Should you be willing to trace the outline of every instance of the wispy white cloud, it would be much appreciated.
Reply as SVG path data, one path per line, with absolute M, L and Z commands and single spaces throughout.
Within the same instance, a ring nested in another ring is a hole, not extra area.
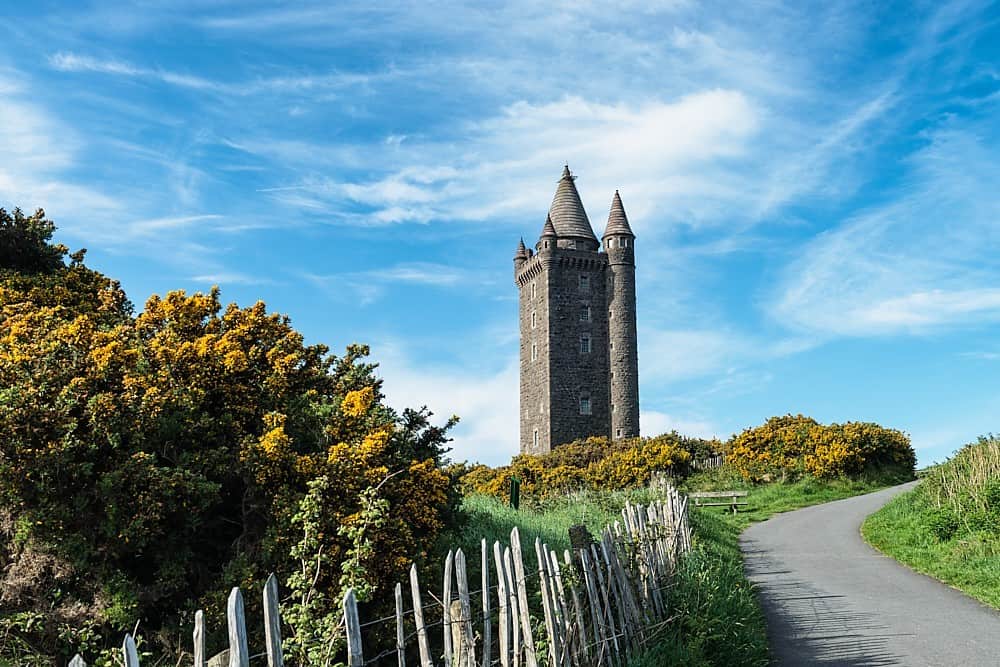
M 771 307 L 771 314 L 784 323 L 825 336 L 918 333 L 944 327 L 1000 321 L 1000 271 L 994 259 L 1000 249 L 1000 200 L 994 195 L 1000 172 L 995 157 L 995 146 L 972 128 L 946 127 L 927 134 L 927 145 L 910 159 L 911 175 L 905 187 L 884 205 L 869 210 L 824 233 L 804 247 L 799 258 L 787 267 Z
M 393 68 L 375 73 L 330 72 L 319 74 L 267 76 L 236 82 L 223 81 L 166 69 L 141 66 L 122 60 L 96 58 L 88 55 L 69 52 L 57 52 L 48 57 L 51 68 L 65 72 L 85 72 L 151 80 L 181 88 L 237 96 L 245 96 L 297 92 L 324 91 L 368 84 L 377 79 L 388 79 L 398 74 Z
M 21 77 L 10 71 L 0 70 L 0 93 L 5 98 L 0 108 L 0 153 L 4 156 L 0 164 L 0 197 L 8 207 L 19 206 L 30 209 L 43 206 L 51 216 L 59 217 L 69 212 L 81 209 L 103 214 L 118 210 L 122 205 L 101 191 L 75 181 L 66 174 L 76 165 L 82 141 L 73 129 L 61 122 L 40 105 L 32 101 L 30 93 L 23 83 Z
M 129 227 L 133 232 L 140 233 L 146 233 L 186 228 L 199 223 L 223 219 L 224 216 L 217 214 L 200 214 L 198 215 L 193 215 L 144 219 L 132 222 Z
M 274 284 L 275 281 L 269 277 L 239 272 L 218 272 L 193 276 L 189 280 L 201 283 L 208 283 L 221 286 L 230 285 L 265 285 Z
M 639 104 L 602 104 L 575 97 L 539 104 L 516 102 L 493 117 L 466 125 L 460 149 L 450 140 L 442 142 L 411 141 L 382 148 L 391 152 L 368 159 L 403 166 L 372 180 L 342 181 L 308 176 L 291 189 L 279 188 L 271 194 L 286 203 L 307 201 L 349 221 L 366 223 L 474 221 L 510 219 L 544 209 L 562 163 L 585 165 L 584 178 L 577 183 L 585 200 L 591 202 L 598 227 L 616 186 L 628 184 L 624 196 L 641 233 L 652 210 L 671 210 L 677 218 L 687 213 L 698 219 L 701 202 L 721 196 L 741 196 L 739 186 L 718 164 L 744 155 L 758 128 L 758 110 L 742 93 L 730 90 L 706 90 L 669 102 L 652 100 Z M 307 155 L 323 153 L 319 147 L 302 148 Z M 251 152 L 255 150 L 252 143 L 237 143 Z
M 959 355 L 966 358 L 990 361 L 1000 361 L 1000 352 L 988 351 L 976 351 L 972 352 L 964 352 Z
M 358 297 L 362 305 L 368 305 L 376 301 L 384 295 L 388 287 L 393 284 L 406 284 L 437 288 L 471 287 L 489 282 L 485 276 L 466 269 L 451 265 L 427 262 L 406 262 L 371 270 L 330 274 L 304 274 L 305 278 L 332 297 L 340 299 Z

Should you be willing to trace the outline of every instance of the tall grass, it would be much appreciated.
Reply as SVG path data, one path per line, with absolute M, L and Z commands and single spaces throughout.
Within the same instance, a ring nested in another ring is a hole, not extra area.
M 461 507 L 465 517 L 465 524 L 454 545 L 469 553 L 478 553 L 480 540 L 485 538 L 489 546 L 498 539 L 503 545 L 509 543 L 511 528 L 518 527 L 523 545 L 533 544 L 536 537 L 560 553 L 570 547 L 568 532 L 570 527 L 576 524 L 585 524 L 592 534 L 599 536 L 603 527 L 621 519 L 620 513 L 626 502 L 643 503 L 652 502 L 652 492 L 647 489 L 637 489 L 629 491 L 606 491 L 580 490 L 539 502 L 526 501 L 518 511 L 496 497 L 477 494 L 466 496 Z
M 919 486 L 911 492 L 895 498 L 865 521 L 861 532 L 873 546 L 917 570 L 942 580 L 995 607 L 1000 608 L 1000 439 L 990 434 L 959 450 L 952 458 L 926 471 Z
M 964 447 L 945 463 L 928 470 L 923 477 L 923 490 L 938 509 L 949 508 L 956 512 L 965 512 L 969 511 L 988 512 L 1000 496 L 1000 438 L 991 435 L 979 437 L 978 442 Z

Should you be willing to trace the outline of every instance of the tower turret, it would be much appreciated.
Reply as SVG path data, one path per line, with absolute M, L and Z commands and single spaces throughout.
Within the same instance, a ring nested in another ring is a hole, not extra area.
M 596 251 L 600 246 L 594 233 L 575 185 L 575 179 L 567 164 L 564 169 L 549 211 L 549 218 L 558 237 L 558 247 L 592 251 Z
M 521 268 L 528 259 L 529 255 L 523 239 L 522 237 L 520 240 L 514 256 L 515 275 Z
M 558 236 L 549 214 L 547 216 L 540 237 L 536 245 L 536 252 L 550 252 L 557 247 Z
M 602 239 L 608 262 L 607 283 L 610 387 L 611 403 L 611 431 L 614 438 L 639 436 L 638 367 L 637 343 L 634 235 L 631 229 L 618 191 L 616 190 L 610 210 L 607 227 Z

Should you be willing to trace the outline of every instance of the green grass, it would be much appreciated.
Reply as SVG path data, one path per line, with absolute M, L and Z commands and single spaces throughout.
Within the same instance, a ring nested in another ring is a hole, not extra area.
M 525 502 L 519 510 L 515 510 L 499 499 L 490 496 L 478 495 L 466 496 L 461 509 L 466 516 L 466 524 L 459 538 L 459 546 L 467 553 L 479 554 L 481 538 L 486 538 L 490 548 L 497 539 L 503 544 L 509 543 L 512 528 L 518 526 L 523 549 L 532 549 L 536 536 L 559 554 L 570 547 L 568 531 L 573 524 L 585 524 L 594 536 L 599 536 L 603 527 L 621 518 L 620 512 L 627 501 L 638 503 L 650 502 L 652 497 L 648 490 L 605 492 L 579 491 L 534 505 Z
M 931 480 L 926 480 L 914 490 L 898 496 L 866 520 L 862 528 L 863 537 L 874 547 L 917 571 L 927 574 L 957 588 L 988 605 L 1000 610 L 1000 507 L 984 514 L 968 511 L 952 514 L 933 500 L 930 489 L 924 487 Z
M 906 480 L 875 474 L 858 480 L 817 480 L 809 478 L 792 483 L 778 483 L 752 487 L 727 468 L 692 475 L 680 484 L 683 491 L 747 489 L 749 506 L 734 516 L 723 508 L 692 508 L 693 550 L 683 562 L 677 574 L 671 598 L 673 622 L 666 626 L 653 648 L 632 663 L 639 667 L 662 665 L 739 667 L 768 665 L 769 658 L 765 622 L 751 586 L 745 575 L 737 538 L 745 527 L 781 512 L 870 492 Z M 578 492 L 533 505 L 527 503 L 518 512 L 492 496 L 470 495 L 462 501 L 465 524 L 461 534 L 451 536 L 451 547 L 461 547 L 469 558 L 470 580 L 478 581 L 480 540 L 485 537 L 490 547 L 496 539 L 507 545 L 512 527 L 518 526 L 525 554 L 531 554 L 536 536 L 560 553 L 569 546 L 568 528 L 582 522 L 597 536 L 604 526 L 617 520 L 626 501 L 644 503 L 652 500 L 649 490 L 619 492 Z
M 682 486 L 683 491 L 745 489 L 749 491 L 747 508 L 734 515 L 725 508 L 692 508 L 691 517 L 694 536 L 693 550 L 678 573 L 672 602 L 676 619 L 656 646 L 633 663 L 636 667 L 652 667 L 656 665 L 713 666 L 763 666 L 769 662 L 765 621 L 750 583 L 746 578 L 738 542 L 739 534 L 750 524 L 767 519 L 777 513 L 870 492 L 906 480 L 894 475 L 872 474 L 856 480 L 843 479 L 819 480 L 808 478 L 791 483 L 775 483 L 752 488 L 731 471 L 724 468 L 692 476 Z
M 725 514 L 704 509 L 693 512 L 691 517 L 694 540 L 693 550 L 683 561 L 677 573 L 670 603 L 674 619 L 650 650 L 632 663 L 636 667 L 652 667 L 662 665 L 704 666 L 766 666 L 769 661 L 765 621 L 751 587 L 745 576 L 738 541 L 739 531 Z

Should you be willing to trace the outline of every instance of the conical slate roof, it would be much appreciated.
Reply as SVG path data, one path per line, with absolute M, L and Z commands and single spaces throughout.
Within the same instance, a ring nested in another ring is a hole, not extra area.
M 556 191 L 549 213 L 555 231 L 559 237 L 569 237 L 584 238 L 596 240 L 593 230 L 585 212 L 571 173 L 567 165 L 564 170 Z
M 541 237 L 558 237 L 554 226 L 552 222 L 551 217 L 547 215 L 546 221 L 544 225 L 542 230 Z
M 515 255 L 515 259 L 524 258 L 528 258 L 528 253 L 526 247 L 524 243 L 523 238 L 521 238 L 518 245 Z
M 635 237 L 631 229 L 618 191 L 616 189 L 613 199 L 606 229 L 602 238 L 614 235 L 626 235 Z

